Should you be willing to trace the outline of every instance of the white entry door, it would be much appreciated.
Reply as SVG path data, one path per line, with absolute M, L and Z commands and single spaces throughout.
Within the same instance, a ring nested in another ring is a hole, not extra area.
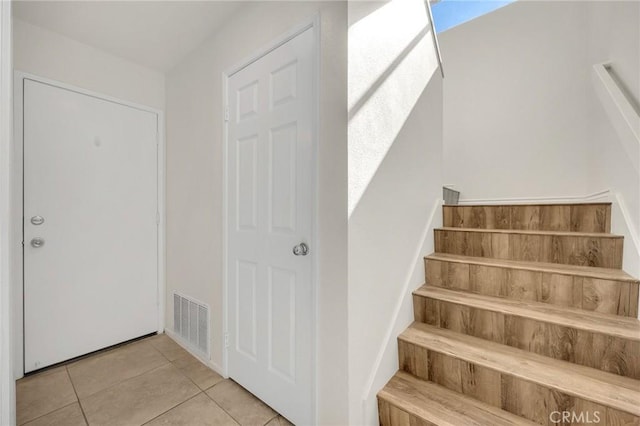
M 315 248 L 312 237 L 314 147 L 314 32 L 309 29 L 231 76 L 228 83 L 227 191 L 228 195 L 227 220 L 228 231 L 227 260 L 229 345 L 228 350 L 228 370 L 231 377 L 292 421 L 299 424 L 312 424 L 313 350 L 312 260 Z
M 24 78 L 24 303 L 25 373 L 156 331 L 158 327 L 157 133 L 157 114 Z

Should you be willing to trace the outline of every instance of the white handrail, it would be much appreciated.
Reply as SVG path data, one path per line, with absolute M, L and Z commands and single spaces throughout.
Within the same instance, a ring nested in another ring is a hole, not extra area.
M 606 63 L 593 65 L 593 77 L 594 87 L 599 98 L 613 126 L 620 138 L 625 150 L 629 156 L 636 171 L 640 173 L 640 116 L 610 73 L 611 64 Z

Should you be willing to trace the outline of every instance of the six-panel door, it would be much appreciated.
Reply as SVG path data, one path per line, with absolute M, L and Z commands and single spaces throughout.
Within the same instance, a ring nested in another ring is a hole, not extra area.
M 313 80 L 313 30 L 309 29 L 236 73 L 229 78 L 228 97 L 229 116 L 227 146 L 228 236 L 227 265 L 229 312 L 229 375 L 294 423 L 307 424 L 312 423 L 312 314 L 312 259 L 314 247 L 312 238 L 313 181 Z M 310 248 L 306 256 L 301 246 L 295 255 L 294 248 L 302 243 Z

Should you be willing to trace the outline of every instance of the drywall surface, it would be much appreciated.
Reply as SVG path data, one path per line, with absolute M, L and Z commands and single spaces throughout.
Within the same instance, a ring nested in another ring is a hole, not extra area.
M 12 324 L 12 318 L 14 314 L 11 286 L 11 273 L 10 275 L 12 245 L 11 240 L 11 173 L 12 145 L 11 141 L 12 131 L 12 101 L 11 8 L 12 2 L 0 2 L 0 9 L 0 425 L 14 425 L 16 421 L 16 413 L 15 384 L 13 372 L 13 364 L 14 344 Z
M 613 193 L 612 231 L 625 236 L 623 266 L 625 270 L 636 277 L 640 277 L 640 247 L 634 245 L 634 235 L 636 242 L 640 240 L 640 176 L 610 121 L 600 101 L 595 92 L 596 88 L 591 86 L 588 93 L 591 95 L 589 123 L 589 130 L 593 147 L 590 153 L 589 182 L 591 190 L 610 189 Z M 640 109 L 640 2 L 597 1 L 587 2 L 588 36 L 589 50 L 588 67 L 600 63 L 609 63 L 620 84 L 639 114 Z M 636 147 L 636 154 L 640 148 Z
M 454 184 L 464 200 L 475 199 L 488 200 L 517 198 L 583 196 L 588 190 L 588 159 L 591 148 L 588 130 L 588 108 L 591 69 L 587 65 L 587 47 L 586 2 L 539 2 L 519 1 L 477 19 L 441 33 L 439 38 L 445 69 L 444 98 L 444 162 L 445 184 Z
M 316 15 L 320 15 L 320 119 L 318 151 L 318 248 L 318 276 L 317 291 L 318 307 L 317 340 L 317 415 L 319 424 L 347 424 L 347 257 L 347 135 L 346 2 L 323 2 L 249 2 L 207 41 L 167 74 L 167 303 L 166 308 L 167 328 L 173 329 L 172 293 L 176 291 L 207 303 L 211 309 L 212 365 L 222 370 L 223 362 L 223 240 L 223 159 L 222 73 L 235 66 L 291 29 L 309 21 Z
M 442 84 L 426 11 L 421 0 L 385 2 L 349 2 L 349 123 L 348 127 L 349 147 L 349 383 L 350 425 L 378 424 L 376 394 L 397 370 L 397 335 L 411 323 L 413 313 L 410 293 L 424 282 L 422 259 L 433 247 L 432 228 L 440 225 L 441 213 L 438 209 L 442 183 Z
M 77 41 L 17 19 L 13 19 L 14 55 L 14 69 L 20 71 L 51 79 L 120 99 L 163 110 L 165 97 L 164 93 L 165 89 L 164 75 L 160 72 L 146 68 Z

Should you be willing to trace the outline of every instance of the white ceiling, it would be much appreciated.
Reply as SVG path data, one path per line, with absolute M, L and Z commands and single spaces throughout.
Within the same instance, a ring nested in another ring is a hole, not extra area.
M 229 18 L 240 6 L 241 2 L 225 1 L 17 1 L 13 3 L 14 17 L 42 27 L 150 68 L 165 72 L 177 65 L 187 54 L 199 45 Z

